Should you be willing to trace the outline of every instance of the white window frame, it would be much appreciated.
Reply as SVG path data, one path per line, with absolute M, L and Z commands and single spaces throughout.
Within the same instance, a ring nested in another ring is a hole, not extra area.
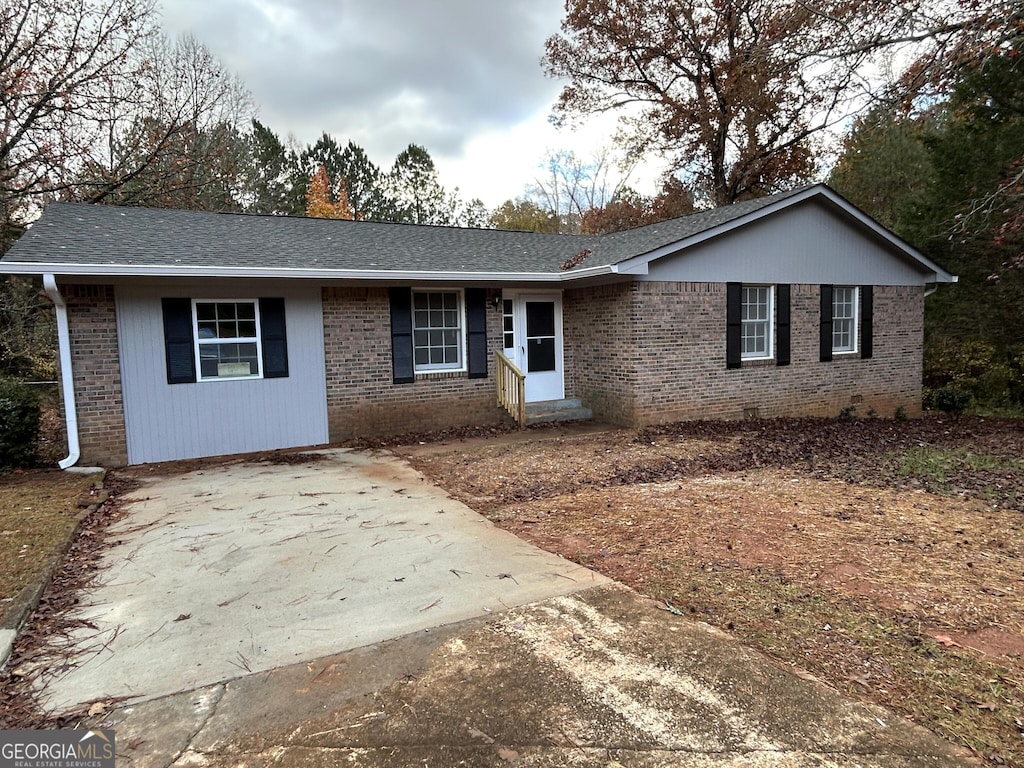
M 466 316 L 464 294 L 463 288 L 440 287 L 412 289 L 411 315 L 413 350 L 413 370 L 417 374 L 465 372 L 468 370 L 466 356 Z M 457 330 L 458 350 L 458 363 L 422 364 L 416 364 L 416 330 L 431 330 L 427 328 L 418 328 L 416 324 L 416 296 L 420 294 L 439 294 L 453 293 L 456 295 L 459 326 Z
M 741 358 L 745 361 L 762 360 L 772 360 L 774 353 L 774 346 L 773 342 L 775 322 L 774 311 L 774 285 L 744 284 L 741 287 L 741 318 L 745 315 L 744 309 L 747 305 L 746 299 L 748 290 L 764 290 L 766 294 L 766 305 L 767 318 L 754 320 L 741 319 Z M 748 337 L 747 328 L 755 324 L 765 324 L 765 353 L 748 352 L 744 348 L 743 340 Z
M 857 354 L 859 337 L 858 331 L 859 319 L 859 288 L 855 286 L 833 286 L 832 322 L 832 351 L 834 355 L 851 354 Z M 841 291 L 851 291 L 851 316 L 836 316 L 837 299 Z M 836 326 L 837 322 L 850 323 L 850 346 L 836 346 Z
M 231 381 L 255 379 L 262 379 L 264 375 L 261 323 L 259 300 L 254 298 L 192 298 L 191 303 L 195 361 L 196 369 L 196 382 L 206 382 Z M 244 337 L 201 339 L 199 334 L 198 305 L 203 304 L 219 304 L 252 304 L 254 308 L 255 326 L 255 337 Z M 227 343 L 255 343 L 259 373 L 239 376 L 204 376 L 202 370 L 202 358 L 201 351 L 202 347 Z

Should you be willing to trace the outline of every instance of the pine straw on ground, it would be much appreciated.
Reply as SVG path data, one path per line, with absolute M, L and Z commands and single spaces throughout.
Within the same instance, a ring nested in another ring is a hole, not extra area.
M 1024 425 L 1013 421 L 930 418 L 908 422 L 874 420 L 851 423 L 806 419 L 729 423 L 687 423 L 638 432 L 626 430 L 549 439 L 472 441 L 398 450 L 451 492 L 517 535 L 623 582 L 677 610 L 717 626 L 784 663 L 809 672 L 847 694 L 887 706 L 994 763 L 1024 766 L 1024 659 Z
M 40 709 L 37 703 L 38 682 L 47 664 L 61 663 L 53 658 L 53 640 L 68 634 L 84 622 L 71 617 L 81 594 L 95 578 L 99 562 L 106 545 L 106 529 L 122 515 L 119 503 L 119 496 L 131 488 L 131 482 L 108 477 L 104 484 L 108 499 L 80 522 L 77 535 L 55 572 L 38 605 L 17 637 L 10 657 L 0 674 L 0 727 L 26 729 L 73 727 L 85 715 L 88 708 L 53 716 Z M 63 474 L 66 478 L 83 477 Z
M 0 474 L 0 617 L 4 616 L 19 593 L 43 574 L 75 525 L 76 519 L 95 493 L 93 477 L 66 473 L 58 470 L 25 470 Z

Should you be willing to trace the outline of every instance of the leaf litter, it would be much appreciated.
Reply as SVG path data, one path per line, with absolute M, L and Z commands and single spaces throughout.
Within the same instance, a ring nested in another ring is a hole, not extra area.
M 1024 766 L 1024 659 L 1024 421 L 972 418 L 950 419 L 930 416 L 912 421 L 795 419 L 679 423 L 640 430 L 615 429 L 577 434 L 549 429 L 484 439 L 447 434 L 442 442 L 394 447 L 452 494 L 524 539 L 601 572 L 658 600 L 667 609 L 715 625 L 781 662 L 825 680 L 851 697 L 887 706 L 996 764 Z

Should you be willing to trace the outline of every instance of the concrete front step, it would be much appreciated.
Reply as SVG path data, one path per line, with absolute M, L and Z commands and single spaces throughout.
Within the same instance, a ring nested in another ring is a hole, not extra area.
M 583 406 L 580 398 L 566 398 L 566 399 L 528 403 L 526 407 L 526 425 L 565 421 L 581 421 L 593 418 L 592 410 Z

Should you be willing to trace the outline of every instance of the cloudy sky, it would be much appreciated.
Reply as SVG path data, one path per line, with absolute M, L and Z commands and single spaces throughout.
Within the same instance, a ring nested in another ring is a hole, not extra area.
M 590 125 L 579 135 L 553 129 L 547 119 L 562 84 L 545 76 L 540 63 L 545 39 L 558 30 L 564 9 L 563 0 L 161 0 L 164 26 L 169 34 L 191 33 L 240 76 L 255 97 L 261 120 L 283 137 L 290 134 L 307 144 L 326 131 L 343 143 L 351 139 L 364 148 L 374 162 L 385 169 L 410 142 L 428 147 L 446 188 L 459 187 L 464 200 L 479 196 L 489 208 L 518 195 L 535 178 L 546 149 L 573 149 L 583 156 L 609 140 L 612 125 Z

